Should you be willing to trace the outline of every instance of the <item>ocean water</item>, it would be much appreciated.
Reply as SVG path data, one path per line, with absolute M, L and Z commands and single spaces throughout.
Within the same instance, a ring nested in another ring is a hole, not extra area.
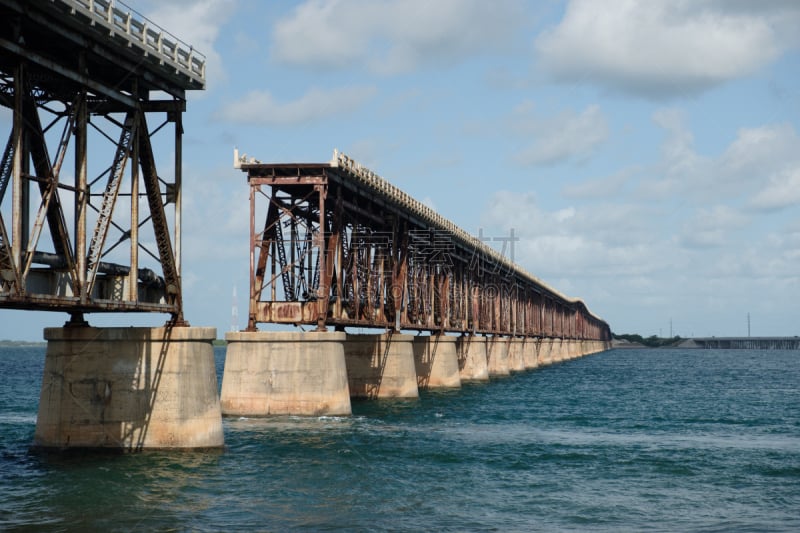
M 0 530 L 59 531 L 233 531 L 238 530 L 289 531 L 800 531 L 800 353 L 791 351 L 697 350 L 615 350 L 453 391 L 423 393 L 418 401 L 355 402 L 352 417 L 224 419 L 226 448 L 211 452 L 149 452 L 125 455 L 81 454 L 58 455 L 31 453 L 45 348 L 0 348 Z M 216 351 L 220 373 L 225 350 Z

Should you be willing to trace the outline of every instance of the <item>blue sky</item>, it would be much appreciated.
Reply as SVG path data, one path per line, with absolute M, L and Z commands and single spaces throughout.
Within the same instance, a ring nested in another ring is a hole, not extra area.
M 792 1 L 654 0 L 499 2 L 476 0 L 313 0 L 302 2 L 263 2 L 252 0 L 211 0 L 161 3 L 129 0 L 131 6 L 208 56 L 207 91 L 191 93 L 185 118 L 183 275 L 186 316 L 192 325 L 217 327 L 220 338 L 231 326 L 232 290 L 237 286 L 240 328 L 245 322 L 248 267 L 248 189 L 244 174 L 231 168 L 233 146 L 265 162 L 328 161 L 337 147 L 471 233 L 504 238 L 513 229 L 518 237 L 513 258 L 527 270 L 567 295 L 580 297 L 617 332 L 668 335 L 690 336 L 746 335 L 749 312 L 752 335 L 800 335 L 800 35 L 800 3 Z M 0 311 L 0 338 L 41 339 L 41 327 L 61 325 L 66 315 Z M 161 325 L 165 317 L 158 315 L 89 316 L 93 325 Z

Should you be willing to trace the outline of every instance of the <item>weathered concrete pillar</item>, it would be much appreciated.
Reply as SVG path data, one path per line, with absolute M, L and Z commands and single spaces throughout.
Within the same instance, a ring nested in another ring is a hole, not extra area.
M 47 348 L 34 442 L 34 448 L 98 448 L 134 451 L 145 449 L 222 447 L 224 440 L 212 342 L 216 337 L 216 329 L 209 327 L 117 328 L 66 327 L 44 329 Z
M 552 359 L 554 363 L 561 363 L 567 359 L 566 354 L 566 350 L 564 350 L 564 340 L 560 337 L 553 337 L 553 343 L 550 349 L 550 353 L 552 354 Z
M 374 398 L 418 398 L 417 376 L 414 361 L 413 342 L 414 336 L 405 334 L 386 333 L 380 334 L 347 335 L 344 347 L 350 393 L 352 397 Z
M 539 366 L 546 366 L 551 364 L 550 355 L 550 346 L 549 339 L 542 337 L 538 343 L 538 362 Z
M 595 353 L 594 347 L 593 345 L 593 341 L 587 340 L 586 339 L 580 341 L 581 356 L 589 355 Z
M 457 347 L 459 370 L 461 381 L 489 381 L 489 375 L 487 361 L 487 356 L 486 337 L 473 335 L 463 335 L 457 338 Z
M 523 351 L 524 337 L 509 337 L 508 346 L 508 363 L 510 371 L 520 372 L 525 370 L 525 364 Z
M 529 370 L 536 369 L 539 365 L 539 351 L 541 344 L 541 338 L 530 337 L 525 339 L 525 342 L 523 348 L 523 359 L 525 364 L 525 368 Z
M 577 349 L 578 345 L 575 339 L 565 339 L 564 342 L 566 357 L 567 360 L 571 360 L 576 358 L 580 355 Z
M 226 334 L 227 346 L 221 393 L 222 414 L 234 416 L 298 415 L 302 416 L 351 415 L 351 409 L 343 345 L 346 335 L 339 332 L 289 332 L 260 331 L 256 332 L 230 332 Z
M 418 336 L 414 337 L 413 345 L 414 357 L 417 379 L 418 389 L 443 388 L 459 388 L 461 384 L 456 346 L 457 337 L 443 334 L 433 334 L 429 336 Z
M 508 376 L 510 373 L 508 361 L 508 338 L 497 335 L 487 336 L 487 360 L 489 376 Z
M 553 363 L 552 356 L 552 340 L 549 338 L 542 338 L 539 340 L 539 344 L 538 361 L 540 366 L 550 365 Z

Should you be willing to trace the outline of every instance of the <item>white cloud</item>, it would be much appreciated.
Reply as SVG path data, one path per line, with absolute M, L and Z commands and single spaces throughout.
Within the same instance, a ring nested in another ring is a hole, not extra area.
M 488 235 L 510 231 L 512 227 L 520 239 L 515 248 L 515 261 L 545 281 L 563 277 L 582 278 L 589 274 L 594 277 L 617 276 L 642 276 L 673 267 L 680 257 L 668 251 L 672 248 L 653 238 L 653 210 L 645 207 L 623 204 L 576 208 L 572 206 L 551 211 L 541 208 L 534 193 L 518 193 L 507 191 L 499 191 L 490 197 L 488 207 L 481 218 Z
M 555 116 L 545 117 L 537 117 L 530 104 L 526 103 L 517 108 L 512 121 L 519 132 L 534 136 L 534 141 L 515 155 L 516 160 L 523 165 L 543 165 L 560 163 L 572 159 L 584 160 L 590 156 L 596 147 L 606 141 L 609 135 L 607 121 L 598 105 L 592 105 L 579 113 L 569 110 L 564 111 Z
M 784 170 L 786 166 L 800 164 L 800 137 L 791 125 L 787 123 L 750 128 L 741 128 L 737 133 L 737 137 L 726 150 L 721 159 L 720 164 L 724 174 L 730 176 L 731 181 L 752 181 L 760 176 L 766 176 Z
M 543 67 L 558 81 L 595 83 L 608 88 L 649 98 L 668 98 L 697 93 L 724 82 L 748 75 L 772 61 L 785 49 L 797 44 L 791 22 L 800 20 L 800 4 L 790 2 L 772 3 L 762 10 L 762 4 L 727 2 L 708 0 L 681 1 L 669 0 L 617 0 L 610 2 L 591 0 L 572 0 L 558 26 L 541 33 L 535 42 L 535 49 Z
M 277 102 L 269 91 L 252 91 L 236 102 L 228 104 L 216 113 L 217 118 L 234 122 L 267 125 L 289 125 L 306 123 L 352 112 L 375 94 L 376 88 L 368 86 L 348 87 L 329 90 L 311 89 L 299 98 L 288 102 Z
M 235 7 L 235 0 L 206 0 L 194 1 L 177 1 L 153 3 L 154 7 L 146 12 L 148 18 L 198 51 L 206 56 L 206 75 L 207 89 L 213 89 L 215 84 L 227 78 L 222 59 L 214 44 L 219 34 L 220 26 L 233 14 Z
M 728 243 L 728 238 L 731 232 L 744 227 L 750 222 L 750 218 L 728 206 L 719 205 L 709 209 L 703 208 L 698 209 L 694 216 L 684 222 L 681 237 L 681 244 L 690 248 L 697 248 L 720 247 Z
M 800 166 L 771 176 L 769 183 L 752 198 L 750 205 L 754 208 L 760 210 L 774 210 L 781 209 L 795 205 L 800 205 Z
M 276 22 L 271 45 L 271 57 L 278 62 L 317 68 L 337 69 L 363 65 L 374 72 L 389 74 L 407 72 L 422 64 L 451 64 L 466 56 L 505 46 L 522 20 L 523 3 L 516 1 L 492 3 L 481 0 L 403 0 L 308 0 L 297 7 L 290 16 Z
M 661 159 L 650 168 L 645 170 L 646 174 L 639 183 L 637 191 L 641 197 L 652 200 L 681 196 L 687 201 L 694 203 L 705 203 L 722 199 L 746 199 L 750 206 L 757 209 L 769 209 L 778 208 L 795 203 L 795 195 L 789 190 L 794 182 L 791 176 L 800 166 L 800 137 L 790 124 L 765 125 L 753 128 L 740 128 L 735 139 L 719 156 L 706 156 L 697 152 L 686 115 L 678 109 L 662 109 L 653 114 L 653 121 L 666 130 L 667 136 L 661 148 Z
M 563 188 L 563 195 L 569 198 L 606 198 L 613 197 L 619 194 L 623 188 L 640 169 L 637 167 L 630 167 L 604 177 L 592 180 L 587 180 L 579 183 L 567 185 Z

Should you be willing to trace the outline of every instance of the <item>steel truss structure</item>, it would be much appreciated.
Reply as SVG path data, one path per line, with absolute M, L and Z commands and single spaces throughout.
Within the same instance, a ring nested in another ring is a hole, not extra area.
M 180 264 L 182 114 L 185 110 L 185 90 L 204 88 L 204 57 L 122 4 L 111 0 L 0 0 L 0 105 L 11 111 L 10 133 L 0 161 L 0 308 L 51 310 L 71 313 L 73 321 L 82 321 L 83 312 L 169 312 L 172 323 L 183 323 Z M 157 172 L 155 145 L 165 154 L 175 153 L 170 182 Z
M 235 155 L 235 166 L 246 172 L 250 190 L 250 297 L 248 331 L 255 331 L 258 323 L 314 324 L 318 330 L 351 326 L 383 328 L 390 330 L 415 330 L 599 340 L 611 340 L 610 326 L 589 311 L 582 301 L 566 297 L 374 173 L 341 153 L 335 152 L 331 163 L 266 164 Z

